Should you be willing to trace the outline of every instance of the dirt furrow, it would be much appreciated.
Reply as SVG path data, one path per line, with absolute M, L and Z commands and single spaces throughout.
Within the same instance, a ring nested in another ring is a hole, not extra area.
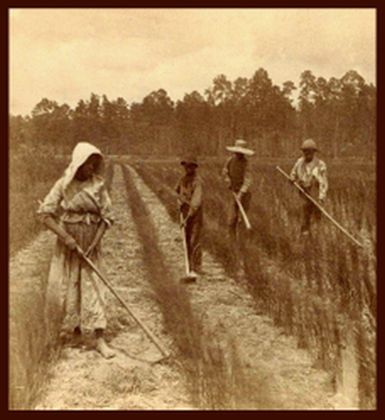
M 260 376 L 261 370 L 276 401 L 275 408 L 280 409 L 318 409 L 348 408 L 340 396 L 334 395 L 333 388 L 330 377 L 326 372 L 315 368 L 308 352 L 297 348 L 296 340 L 292 337 L 286 336 L 281 329 L 275 326 L 270 318 L 259 313 L 253 300 L 245 288 L 227 275 L 221 265 L 207 251 L 204 255 L 203 267 L 205 274 L 193 285 L 188 285 L 194 309 L 199 311 L 205 322 L 218 336 L 222 336 L 224 341 L 232 341 L 236 343 L 241 355 L 243 362 L 252 376 L 254 370 Z M 169 267 L 176 276 L 182 276 L 184 272 L 183 251 L 179 228 L 171 219 L 163 205 L 132 167 L 128 167 L 132 178 L 154 221 L 158 234 L 159 242 Z
M 185 388 L 183 375 L 175 364 L 151 364 L 161 357 L 158 351 L 115 299 L 108 291 L 107 311 L 109 320 L 108 337 L 111 346 L 117 350 L 117 356 L 109 360 L 103 359 L 97 352 L 84 348 L 63 348 L 59 361 L 54 368 L 42 399 L 38 405 L 37 409 L 113 409 L 117 410 L 148 409 L 182 409 L 191 407 Z M 116 166 L 112 186 L 111 195 L 116 216 L 116 223 L 106 235 L 103 242 L 107 278 L 134 311 L 146 325 L 163 343 L 167 347 L 171 344 L 171 340 L 164 331 L 162 316 L 147 280 L 143 267 L 141 244 L 138 238 L 132 216 L 127 206 L 125 190 L 121 169 Z

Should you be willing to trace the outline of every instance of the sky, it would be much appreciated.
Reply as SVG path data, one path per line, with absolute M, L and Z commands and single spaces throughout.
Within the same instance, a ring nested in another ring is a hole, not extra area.
M 317 77 L 341 77 L 351 69 L 358 71 L 367 81 L 375 84 L 376 48 L 375 9 L 167 9 L 9 9 L 10 113 L 27 115 L 43 97 L 74 106 L 81 99 L 88 99 L 91 93 L 106 94 L 110 100 L 121 96 L 129 102 L 138 101 L 154 90 L 164 88 L 173 100 L 182 99 L 184 94 L 196 90 L 203 94 L 218 74 L 225 74 L 231 81 L 238 77 L 251 77 L 260 66 L 266 69 L 274 84 L 281 84 L 290 79 L 298 86 L 300 73 L 310 69 Z

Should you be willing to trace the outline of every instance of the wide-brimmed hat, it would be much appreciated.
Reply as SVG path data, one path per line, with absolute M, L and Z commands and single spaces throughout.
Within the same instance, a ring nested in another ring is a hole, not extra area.
M 198 161 L 196 157 L 192 156 L 188 156 L 181 160 L 181 165 L 193 165 L 198 166 Z
M 313 150 L 318 151 L 317 145 L 313 139 L 308 139 L 304 141 L 301 147 L 301 150 Z
M 236 139 L 234 146 L 227 146 L 226 149 L 231 152 L 238 153 L 239 153 L 250 156 L 254 155 L 255 152 L 252 150 L 247 148 L 247 143 L 246 141 L 242 139 L 238 139 L 237 141 Z

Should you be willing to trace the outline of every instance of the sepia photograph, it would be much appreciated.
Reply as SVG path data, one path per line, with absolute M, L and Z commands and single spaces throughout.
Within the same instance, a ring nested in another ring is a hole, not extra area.
M 9 86 L 8 122 L 9 144 L 8 409 L 34 411 L 83 410 L 146 411 L 280 410 L 365 411 L 377 409 L 377 226 L 376 191 L 377 105 L 376 8 L 12 8 L 8 10 Z

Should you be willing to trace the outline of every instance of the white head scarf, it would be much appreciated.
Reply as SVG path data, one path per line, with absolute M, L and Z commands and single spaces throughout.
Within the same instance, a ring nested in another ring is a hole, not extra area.
M 89 143 L 85 142 L 79 142 L 75 147 L 73 151 L 72 156 L 71 162 L 65 171 L 63 185 L 64 189 L 66 189 L 72 181 L 77 171 L 86 161 L 91 155 L 95 154 L 100 156 L 103 158 L 101 151 L 96 147 Z

